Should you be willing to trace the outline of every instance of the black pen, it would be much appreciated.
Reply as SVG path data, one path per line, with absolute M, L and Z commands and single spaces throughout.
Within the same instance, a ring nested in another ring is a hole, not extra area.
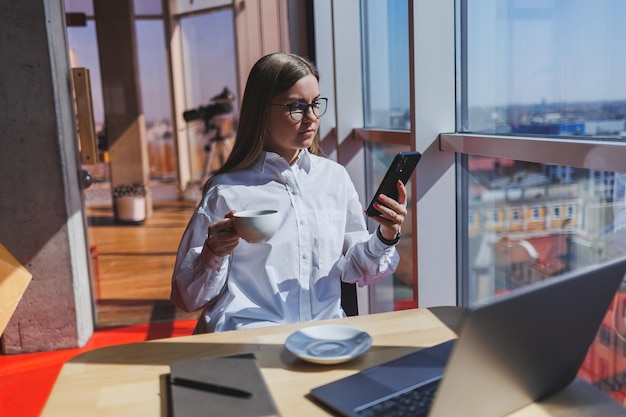
M 251 392 L 231 387 L 210 383 L 193 380 L 179 377 L 172 377 L 171 383 L 180 386 L 215 393 L 242 398 L 249 398 L 253 395 Z

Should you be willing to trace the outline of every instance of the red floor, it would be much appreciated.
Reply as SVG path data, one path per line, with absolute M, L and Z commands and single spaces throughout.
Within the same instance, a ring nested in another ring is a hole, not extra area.
M 0 416 L 33 417 L 39 417 L 62 365 L 67 361 L 80 353 L 101 347 L 164 338 L 190 335 L 196 323 L 195 319 L 190 321 L 179 321 L 172 323 L 157 323 L 101 330 L 96 331 L 86 346 L 82 348 L 17 355 L 0 355 Z

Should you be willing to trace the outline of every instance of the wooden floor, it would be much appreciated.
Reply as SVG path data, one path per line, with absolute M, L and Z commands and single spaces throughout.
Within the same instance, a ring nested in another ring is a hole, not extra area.
M 198 313 L 185 313 L 175 308 L 169 299 L 171 278 L 178 244 L 195 207 L 193 202 L 173 201 L 175 202 L 154 202 L 154 215 L 142 225 L 123 225 L 115 223 L 111 206 L 91 207 L 87 208 L 89 237 L 92 253 L 93 284 L 96 309 L 96 327 L 100 328 L 193 319 L 197 318 Z

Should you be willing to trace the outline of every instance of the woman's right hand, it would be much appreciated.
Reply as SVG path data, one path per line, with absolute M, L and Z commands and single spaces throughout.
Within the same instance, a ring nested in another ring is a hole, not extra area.
M 233 216 L 235 209 L 226 214 L 225 218 L 217 221 L 209 225 L 207 239 L 204 245 L 211 253 L 217 256 L 225 256 L 231 253 L 238 244 L 240 238 L 235 231 L 234 227 Z

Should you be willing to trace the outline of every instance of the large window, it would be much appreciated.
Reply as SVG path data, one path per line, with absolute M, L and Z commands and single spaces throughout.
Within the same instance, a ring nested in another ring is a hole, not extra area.
M 167 61 L 164 28 L 164 18 L 160 0 L 134 0 L 136 42 L 142 105 L 146 126 L 146 136 L 151 180 L 176 181 L 176 156 L 171 125 L 170 93 L 168 87 Z M 68 26 L 67 30 L 69 45 L 70 59 L 72 67 L 84 67 L 89 69 L 96 131 L 99 135 L 99 148 L 101 152 L 107 151 L 106 134 L 104 127 L 104 114 L 98 43 L 92 0 L 65 0 L 65 8 L 68 13 L 84 13 L 86 17 L 86 26 Z M 109 181 L 107 163 L 99 163 L 88 168 L 98 182 Z M 88 198 L 102 194 L 99 188 L 88 190 Z M 96 202 L 108 201 L 107 197 Z
M 460 303 L 475 305 L 505 292 L 626 253 L 626 230 L 624 226 L 624 171 L 621 142 L 626 135 L 626 85 L 621 74 L 626 58 L 617 52 L 626 46 L 620 25 L 626 15 L 626 3 L 608 0 L 526 1 L 483 1 L 461 0 L 459 4 L 458 60 L 460 79 L 457 92 L 457 135 L 445 135 L 443 149 L 458 151 L 459 258 L 461 262 Z M 619 291 L 579 375 L 598 385 L 622 403 L 624 399 L 624 364 L 619 358 L 624 349 L 624 292 Z
M 363 88 L 364 126 L 370 134 L 365 146 L 366 196 L 367 202 L 371 199 L 396 153 L 411 150 L 409 136 L 410 118 L 409 69 L 408 0 L 363 0 L 361 4 L 362 28 Z M 411 261 L 413 252 L 412 195 L 409 186 L 409 213 L 403 226 L 402 237 L 397 247 L 402 260 L 392 280 L 380 283 L 371 289 L 370 298 L 371 302 L 370 311 L 377 312 L 414 307 L 416 303 L 414 293 L 415 272 Z M 385 130 L 404 131 L 406 135 L 389 133 Z M 377 228 L 377 223 L 370 221 L 371 229 Z
M 141 95 L 146 127 L 146 139 L 148 147 L 150 170 L 150 176 L 153 180 L 170 181 L 176 181 L 176 156 L 171 119 L 170 93 L 168 88 L 167 57 L 165 45 L 164 22 L 162 16 L 148 17 L 137 16 L 135 24 L 139 71 L 139 78 L 141 82 Z M 148 6 L 153 3 L 143 1 L 140 10 L 135 10 L 136 16 L 141 10 L 152 11 Z
M 363 46 L 364 98 L 365 127 L 379 129 L 395 129 L 410 130 L 409 93 L 409 69 L 408 20 L 407 16 L 408 6 L 408 0 L 363 0 L 362 5 Z
M 332 2 L 332 14 L 322 2 L 316 2 L 316 26 L 325 19 L 329 25 L 316 31 L 333 30 L 332 44 L 317 44 L 317 60 L 334 59 L 337 129 L 341 146 L 350 142 L 345 139 L 346 125 L 357 130 L 357 137 L 365 141 L 367 188 L 374 188 L 387 159 L 402 145 L 424 153 L 415 177 L 416 191 L 411 204 L 415 214 L 414 279 L 419 307 L 456 304 L 473 305 L 526 284 L 624 253 L 623 236 L 625 212 L 623 176 L 626 171 L 625 118 L 626 83 L 621 81 L 626 41 L 619 26 L 626 16 L 626 2 L 614 0 L 457 0 L 454 5 L 444 1 L 361 1 L 362 62 L 346 62 L 343 57 L 356 30 L 346 11 L 353 2 Z M 625 293 L 619 293 L 604 321 L 601 333 L 579 375 L 595 383 L 623 403 L 624 370 L 623 359 L 626 348 Z M 352 66 L 362 65 L 363 95 L 344 93 L 345 72 L 355 78 Z M 405 290 L 397 285 L 394 290 L 376 285 L 373 311 Z M 353 108 L 363 108 L 363 120 L 352 115 Z M 402 110 L 407 109 L 407 124 L 400 123 Z M 405 143 L 401 135 L 406 131 L 409 138 Z M 408 15 L 406 26 L 399 23 Z M 412 261 L 403 256 L 402 264 Z
M 624 223 L 623 175 L 608 172 L 518 161 L 510 159 L 470 156 L 467 160 L 467 222 L 466 226 L 468 259 L 468 304 L 478 304 L 502 293 L 622 254 L 626 248 L 626 231 Z
M 96 128 L 98 130 L 103 126 L 104 120 L 104 112 L 99 59 L 95 24 L 93 20 L 88 20 L 86 26 L 68 27 L 67 32 L 69 47 L 70 61 L 71 67 L 83 67 L 89 69 L 91 84 L 91 92 L 93 104 L 93 109 Z
M 467 3 L 467 24 L 462 30 L 466 38 L 467 82 L 464 87 L 467 106 L 460 129 L 467 132 L 495 132 L 552 135 L 587 135 L 617 136 L 625 131 L 624 122 L 626 115 L 626 85 L 622 71 L 626 64 L 626 55 L 617 52 L 626 49 L 626 38 L 622 32 L 623 20 L 626 15 L 626 2 L 611 0 L 590 1 L 586 0 L 525 1 L 499 0 L 471 1 Z
M 390 282 L 377 284 L 371 295 L 371 311 L 376 312 L 396 310 L 415 307 L 416 303 L 414 299 L 414 273 L 411 260 L 414 252 L 412 241 L 413 229 L 412 218 L 413 212 L 412 195 L 409 193 L 407 205 L 408 213 L 402 228 L 403 232 L 400 240 L 396 247 L 402 261 L 399 265 Z M 398 145 L 386 143 L 369 142 L 366 147 L 366 165 L 367 169 L 366 180 L 368 187 L 368 195 L 373 196 L 378 186 L 381 182 L 396 153 L 411 150 L 407 145 Z M 377 223 L 373 223 L 372 227 L 377 227 Z
M 85 68 L 89 71 L 94 123 L 94 129 L 99 135 L 97 142 L 98 151 L 102 154 L 107 150 L 107 144 L 103 134 L 105 117 L 98 45 L 95 22 L 93 18 L 93 5 L 91 0 L 65 0 L 65 9 L 67 13 L 83 13 L 88 16 L 84 26 L 77 26 L 68 25 L 67 34 L 70 65 L 74 68 Z M 85 191 L 87 205 L 94 203 L 110 203 L 111 199 L 108 184 L 110 178 L 108 163 L 99 162 L 90 166 L 84 167 L 93 175 L 96 185 Z
M 540 140 L 558 139 L 565 161 L 571 160 L 572 166 L 550 163 L 548 155 L 530 152 L 531 162 L 517 158 L 466 156 L 462 160 L 468 176 L 462 187 L 468 213 L 462 234 L 469 241 L 461 246 L 468 251 L 467 303 L 473 304 L 515 285 L 510 278 L 511 269 L 524 276 L 523 283 L 541 279 L 611 257 L 603 241 L 617 231 L 614 215 L 622 205 L 623 185 L 616 181 L 615 166 L 602 170 L 601 157 L 590 152 L 582 159 L 567 148 L 568 142 L 574 143 L 583 137 L 619 140 L 626 135 L 626 85 L 619 74 L 624 58 L 612 52 L 626 47 L 618 22 L 626 15 L 626 3 L 607 0 L 595 2 L 573 0 L 569 1 L 535 2 L 503 1 L 462 2 L 466 17 L 460 28 L 461 36 L 466 36 L 465 49 L 461 51 L 460 71 L 467 76 L 459 88 L 460 106 L 458 132 L 507 134 L 497 141 L 516 141 L 536 137 Z M 526 267 L 511 260 L 512 253 L 527 253 Z M 537 145 L 527 141 L 528 147 L 539 150 Z
M 235 43 L 233 9 L 224 9 L 180 17 L 180 25 L 182 36 L 182 53 L 185 89 L 186 110 L 199 110 L 198 117 L 190 120 L 184 128 L 188 130 L 190 157 L 191 180 L 202 184 L 211 173 L 211 166 L 214 161 L 215 150 L 223 145 L 223 141 L 215 141 L 217 132 L 216 127 L 221 121 L 213 120 L 213 116 L 223 116 L 209 110 L 214 103 L 212 99 L 222 93 L 225 87 L 237 95 L 237 71 L 235 55 Z M 219 133 L 224 135 L 229 134 L 225 126 Z

